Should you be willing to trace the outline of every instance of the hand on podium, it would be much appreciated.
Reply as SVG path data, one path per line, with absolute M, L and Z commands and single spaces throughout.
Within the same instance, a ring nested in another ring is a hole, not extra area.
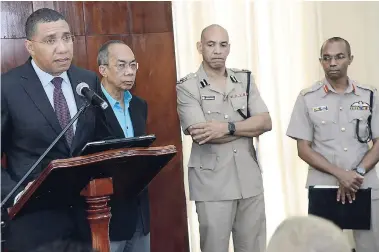
M 24 189 L 24 190 L 17 194 L 14 200 L 14 204 L 13 204 L 14 206 L 21 197 L 26 190 L 33 184 L 34 180 L 33 181 L 29 182 L 25 188 Z

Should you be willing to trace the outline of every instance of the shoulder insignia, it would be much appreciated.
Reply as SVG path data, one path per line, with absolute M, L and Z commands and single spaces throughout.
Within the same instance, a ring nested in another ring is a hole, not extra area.
M 181 84 L 188 80 L 196 77 L 197 75 L 193 73 L 191 73 L 182 78 L 178 81 L 177 80 L 177 84 Z
M 233 83 L 237 83 L 238 81 L 238 80 L 234 75 L 230 75 L 230 78 Z
M 249 70 L 243 69 L 231 68 L 230 70 L 237 73 L 243 72 L 246 73 L 251 73 L 251 71 Z
M 367 90 L 374 92 L 378 91 L 377 90 L 375 87 L 371 86 L 362 85 L 357 83 L 354 83 L 357 87 Z
M 307 94 L 315 91 L 319 89 L 324 85 L 322 81 L 319 81 L 315 83 L 315 84 L 310 87 L 304 89 L 300 92 L 301 94 L 301 95 L 305 96 Z

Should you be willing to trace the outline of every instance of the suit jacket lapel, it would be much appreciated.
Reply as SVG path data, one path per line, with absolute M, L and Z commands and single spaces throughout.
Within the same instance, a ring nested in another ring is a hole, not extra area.
M 76 86 L 82 82 L 80 78 L 79 79 L 79 75 L 76 70 L 71 67 L 67 72 L 68 76 L 70 80 L 71 84 L 78 110 L 85 104 L 85 99 L 76 92 Z
M 138 107 L 135 102 L 136 100 L 132 98 L 129 105 L 129 112 L 133 126 L 134 136 L 140 136 L 144 134 L 144 132 L 141 132 L 141 126 L 139 120 L 139 116 L 138 116 L 140 112 Z
M 82 82 L 82 81 L 79 77 L 79 73 L 72 67 L 70 67 L 70 68 L 67 72 L 72 88 L 74 95 L 75 101 L 77 106 L 77 110 L 79 111 L 81 107 L 85 105 L 85 99 L 76 92 L 76 88 L 78 84 Z M 71 148 L 71 150 L 74 150 L 74 146 L 75 147 L 80 135 L 80 131 L 84 128 L 82 126 L 85 121 L 85 111 L 78 119 L 77 121 L 75 133 L 72 143 Z
M 25 79 L 21 84 L 32 100 L 33 102 L 43 115 L 57 134 L 61 133 L 62 129 L 60 125 L 55 112 L 52 106 L 40 81 L 31 64 L 30 59 L 24 66 L 24 73 L 21 77 Z M 68 142 L 64 141 L 67 148 L 69 148 L 67 143 Z
M 108 100 L 105 96 L 103 92 L 101 92 L 100 96 L 107 102 L 108 106 L 104 111 L 105 119 L 105 124 L 108 125 L 110 133 L 113 137 L 118 138 L 124 138 L 125 136 L 123 131 L 115 115 L 112 107 Z

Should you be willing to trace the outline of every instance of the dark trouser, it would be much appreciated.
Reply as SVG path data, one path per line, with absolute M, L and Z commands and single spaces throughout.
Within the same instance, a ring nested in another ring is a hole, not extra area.
M 138 217 L 136 225 L 136 229 L 132 237 L 128 240 L 116 241 L 112 241 L 110 242 L 111 248 L 111 252 L 150 252 L 150 233 L 146 235 L 144 235 L 143 228 L 143 222 L 141 214 L 141 210 L 142 209 L 138 208 Z
M 67 212 L 60 210 L 46 210 L 27 214 L 18 217 L 10 221 L 8 225 L 8 229 L 5 235 L 6 242 L 5 243 L 5 248 L 10 252 L 23 252 L 30 251 L 36 248 L 50 243 L 57 240 L 77 240 L 76 228 L 74 220 L 70 215 L 68 211 Z

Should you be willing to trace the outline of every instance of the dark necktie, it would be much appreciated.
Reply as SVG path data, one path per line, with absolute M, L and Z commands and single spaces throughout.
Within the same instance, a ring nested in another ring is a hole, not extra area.
M 69 122 L 71 118 L 67 102 L 63 94 L 62 89 L 62 84 L 63 78 L 59 77 L 56 77 L 51 81 L 55 88 L 54 89 L 53 97 L 54 103 L 54 109 L 61 127 L 62 127 L 63 130 L 67 125 Z M 67 131 L 66 130 L 65 136 L 69 146 L 71 146 L 72 140 L 74 135 L 73 126 L 71 125 Z

